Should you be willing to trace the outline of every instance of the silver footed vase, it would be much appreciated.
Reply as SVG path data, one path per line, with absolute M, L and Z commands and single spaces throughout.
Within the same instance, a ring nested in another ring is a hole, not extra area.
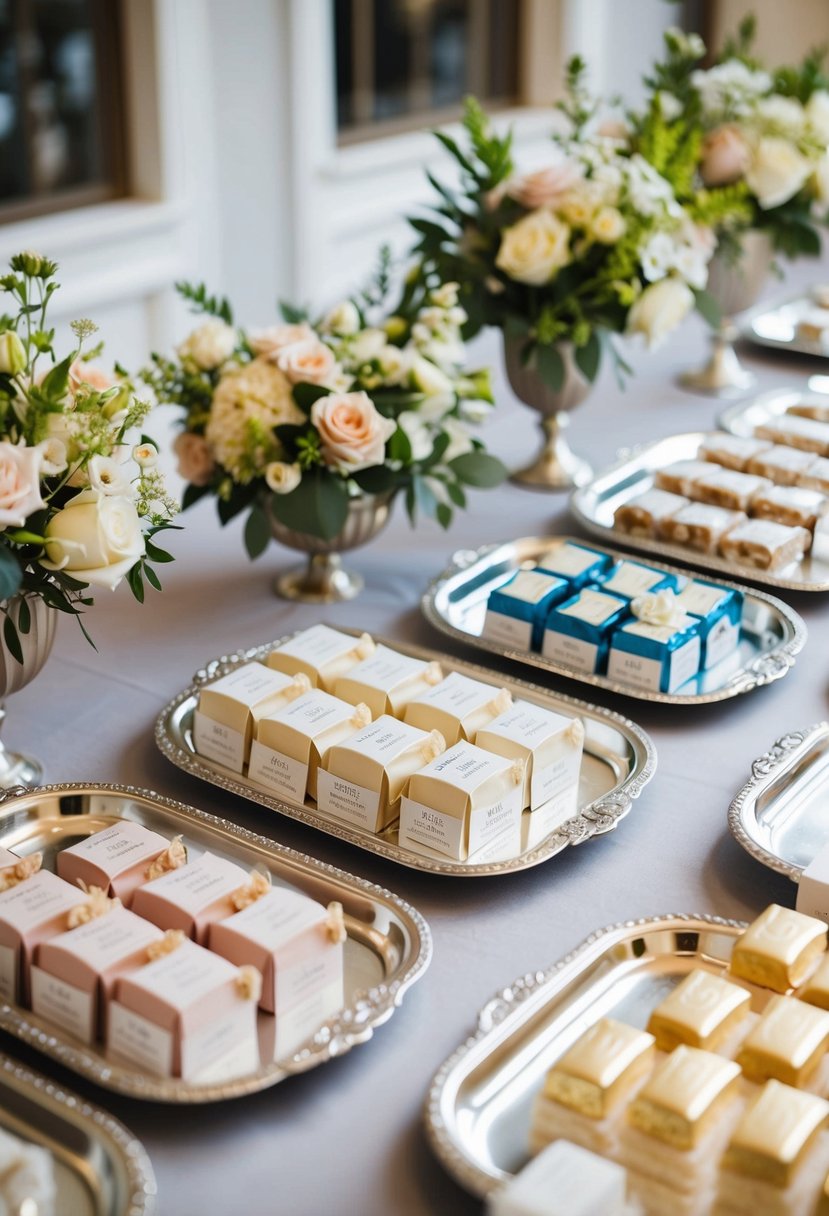
M 680 385 L 695 391 L 723 398 L 742 396 L 753 387 L 756 377 L 742 365 L 733 346 L 740 333 L 734 318 L 752 306 L 760 296 L 769 274 L 773 258 L 773 249 L 770 237 L 762 230 L 750 229 L 740 237 L 740 254 L 736 260 L 724 253 L 715 253 L 709 266 L 707 290 L 719 307 L 721 314 L 720 326 L 711 335 L 711 353 L 707 364 L 699 370 L 685 372 L 680 377 Z
M 19 662 L 8 649 L 2 633 L 0 631 L 0 727 L 6 719 L 5 699 L 31 682 L 38 674 L 46 662 L 51 652 L 55 636 L 58 613 L 37 596 L 26 597 L 30 615 L 30 628 L 25 634 L 19 628 L 20 607 L 24 596 L 15 596 L 4 605 L 6 613 L 16 625 L 24 662 Z M 0 789 L 40 784 L 43 776 L 43 767 L 39 761 L 29 756 L 11 751 L 0 741 Z
M 521 354 L 523 339 L 504 336 L 504 355 L 506 375 L 511 388 L 520 401 L 538 414 L 543 437 L 538 456 L 528 465 L 510 475 L 513 482 L 522 486 L 544 490 L 568 490 L 586 483 L 592 476 L 592 469 L 586 460 L 574 453 L 567 442 L 566 431 L 570 421 L 569 413 L 585 400 L 593 387 L 575 363 L 572 343 L 563 341 L 557 347 L 564 365 L 564 379 L 560 390 L 550 389 L 534 367 L 522 365 Z
M 273 537 L 278 543 L 307 554 L 307 564 L 275 578 L 274 589 L 282 598 L 309 603 L 326 604 L 350 600 L 357 596 L 364 586 L 364 580 L 359 574 L 343 566 L 341 554 L 369 543 L 389 523 L 394 492 L 378 495 L 361 495 L 350 500 L 346 521 L 338 534 L 328 541 L 288 527 L 274 517 L 268 504 L 267 509 Z

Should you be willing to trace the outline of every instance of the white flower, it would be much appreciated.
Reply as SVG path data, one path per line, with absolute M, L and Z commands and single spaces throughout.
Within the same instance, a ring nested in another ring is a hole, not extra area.
M 591 221 L 590 233 L 597 242 L 604 244 L 614 244 L 621 239 L 626 230 L 626 223 L 620 211 L 614 207 L 606 206 L 598 211 Z
M 0 443 L 0 531 L 10 526 L 23 527 L 28 517 L 45 505 L 42 499 L 40 489 L 43 455 L 38 447 L 17 446 L 3 439 Z
M 345 336 L 355 334 L 360 328 L 360 316 L 357 308 L 351 300 L 346 300 L 341 302 L 329 311 L 324 318 L 321 327 L 322 331 L 339 336 Z
M 704 111 L 708 114 L 719 115 L 726 111 L 746 115 L 755 107 L 759 98 L 768 93 L 772 86 L 772 78 L 768 73 L 751 69 L 740 60 L 731 59 L 706 71 L 696 70 L 691 75 L 691 84 L 698 91 Z
M 212 318 L 196 329 L 177 347 L 177 352 L 183 364 L 203 370 L 214 370 L 227 361 L 234 352 L 237 342 L 236 330 L 217 318 Z
M 801 189 L 813 170 L 812 162 L 805 157 L 788 140 L 776 137 L 768 137 L 760 140 L 753 151 L 751 163 L 746 173 L 746 182 L 756 197 L 761 208 L 767 210 L 780 205 L 790 199 Z
M 796 136 L 801 132 L 805 123 L 806 114 L 800 102 L 795 99 L 777 94 L 773 94 L 760 100 L 757 105 L 757 113 L 767 122 L 777 127 L 782 127 L 786 132 Z
M 122 496 L 127 497 L 132 495 L 133 490 L 130 480 L 125 474 L 123 466 L 114 458 L 101 455 L 95 455 L 89 461 L 87 467 L 88 482 L 92 490 L 108 496 Z
M 653 282 L 663 278 L 669 271 L 674 261 L 676 254 L 676 245 L 673 239 L 665 232 L 656 232 L 650 239 L 641 252 L 640 257 L 644 278 L 649 282 Z
M 822 90 L 816 90 L 809 99 L 805 108 L 807 118 L 814 131 L 823 142 L 829 144 L 829 92 Z
M 658 592 L 646 594 L 635 598 L 631 604 L 631 610 L 634 616 L 645 623 L 650 625 L 676 628 L 684 621 L 685 614 L 673 589 L 666 589 Z
M 385 383 L 392 385 L 399 385 L 405 380 L 409 373 L 411 360 L 409 351 L 400 348 L 390 344 L 383 347 L 377 357 Z
M 691 287 L 700 290 L 705 288 L 708 277 L 708 260 L 700 252 L 689 246 L 681 246 L 674 260 L 673 267 Z
M 387 334 L 379 328 L 367 328 L 358 334 L 350 348 L 351 361 L 356 365 L 360 365 L 378 358 L 387 346 Z
M 666 121 L 671 122 L 680 116 L 683 108 L 680 100 L 672 93 L 666 90 L 660 90 L 657 95 L 660 110 L 663 117 Z
M 491 415 L 494 409 L 493 404 L 482 399 L 464 399 L 460 402 L 459 411 L 462 418 L 467 421 L 474 424 L 481 424 Z
M 815 169 L 812 180 L 813 187 L 816 198 L 821 203 L 829 203 L 829 152 L 821 160 Z
M 50 437 L 38 444 L 36 450 L 40 451 L 42 459 L 41 472 L 43 476 L 56 476 L 65 470 L 68 463 L 65 443 L 57 437 Z
M 129 498 L 100 494 L 94 490 L 87 490 L 80 493 L 52 517 L 46 528 L 46 558 L 40 561 L 49 570 L 63 570 L 85 583 L 114 589 L 145 552 L 145 543 L 135 505 Z
M 690 289 L 681 279 L 671 276 L 660 280 L 646 288 L 630 309 L 627 322 L 627 333 L 642 333 L 649 348 L 656 346 L 683 320 L 694 306 L 694 296 Z
M 504 230 L 495 264 L 511 278 L 517 281 L 538 286 L 548 283 L 571 260 L 569 247 L 570 227 L 547 209 L 540 209 L 530 213 Z
M 450 442 L 442 458 L 442 462 L 447 464 L 459 456 L 463 455 L 472 450 L 473 444 L 470 435 L 462 422 L 452 417 L 443 418 L 442 427 L 443 431 L 449 436 Z
M 265 479 L 270 490 L 277 494 L 287 494 L 296 489 L 300 482 L 302 475 L 300 466 L 295 463 L 290 464 L 282 461 L 276 461 L 268 464 L 265 470 Z
M 132 459 L 143 469 L 151 469 L 157 466 L 159 451 L 153 442 L 144 442 L 133 447 L 132 452 Z
M 414 411 L 405 411 L 398 416 L 397 422 L 409 440 L 413 462 L 425 460 L 431 455 L 434 445 L 433 439 L 428 427 L 422 417 Z
M 452 309 L 458 304 L 459 292 L 459 284 L 455 282 L 446 282 L 431 292 L 431 299 L 434 304 L 443 309 Z

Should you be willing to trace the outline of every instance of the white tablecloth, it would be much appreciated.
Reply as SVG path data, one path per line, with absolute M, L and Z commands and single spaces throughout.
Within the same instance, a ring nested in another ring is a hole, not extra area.
M 179 560 L 161 571 L 166 590 L 140 609 L 124 586 L 113 597 L 102 591 L 88 621 L 99 651 L 90 650 L 71 621 L 62 622 L 54 654 L 37 681 L 10 700 L 5 735 L 9 745 L 28 748 L 46 761 L 48 781 L 116 781 L 151 788 L 220 815 L 384 885 L 414 903 L 428 919 L 434 935 L 434 962 L 391 1020 L 349 1056 L 252 1097 L 206 1108 L 165 1108 L 124 1100 L 65 1075 L 61 1078 L 116 1114 L 142 1139 L 152 1157 L 165 1216 L 274 1216 L 370 1216 L 476 1212 L 480 1206 L 453 1184 L 430 1154 L 421 1125 L 421 1106 L 433 1072 L 474 1027 L 477 1010 L 495 991 L 527 971 L 544 968 L 604 924 L 669 911 L 699 911 L 750 918 L 772 899 L 793 905 L 794 887 L 750 859 L 727 834 L 726 809 L 754 759 L 782 734 L 827 716 L 828 599 L 813 594 L 788 597 L 809 625 L 809 646 L 792 674 L 773 686 L 720 706 L 672 709 L 598 693 L 599 701 L 637 720 L 655 739 L 659 759 L 657 776 L 616 831 L 526 872 L 499 878 L 457 881 L 397 867 L 203 784 L 172 767 L 155 749 L 151 731 L 158 710 L 206 659 L 321 620 L 450 650 L 419 616 L 419 595 L 455 549 L 518 536 L 573 531 L 565 497 L 506 487 L 477 495 L 448 535 L 430 525 L 411 532 L 401 507 L 383 537 L 349 559 L 366 577 L 366 589 L 357 602 L 324 610 L 292 605 L 273 596 L 271 578 L 297 556 L 274 546 L 254 564 L 243 553 L 240 521 L 220 531 L 212 502 L 202 502 L 183 519 L 188 528 L 170 543 Z M 672 373 L 703 358 L 705 330 L 694 318 L 669 347 L 636 359 L 637 375 L 621 393 L 607 366 L 593 395 L 573 416 L 572 440 L 598 467 L 611 461 L 618 448 L 677 431 L 710 427 L 720 405 L 676 388 Z M 533 416 L 502 391 L 487 441 L 511 465 L 527 457 L 536 443 Z M 764 388 L 803 383 L 816 362 L 745 351 Z M 772 283 L 769 296 L 820 277 L 821 268 L 800 265 L 786 284 Z M 555 687 L 589 699 L 588 687 L 561 681 Z M 494 358 L 497 348 L 491 336 L 476 353 Z M 52 1064 L 26 1052 L 27 1060 L 51 1073 Z

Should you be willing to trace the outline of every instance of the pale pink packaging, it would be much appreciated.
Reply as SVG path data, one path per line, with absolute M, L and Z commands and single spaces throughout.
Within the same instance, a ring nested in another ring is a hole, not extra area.
M 210 853 L 206 854 L 182 867 L 144 885 L 136 891 L 131 909 L 164 930 L 179 929 L 200 944 L 206 945 L 210 923 L 235 914 L 236 910 L 230 898 L 234 892 L 247 884 L 249 875 L 239 866 Z
M 134 891 L 147 880 L 147 870 L 158 857 L 169 848 L 170 842 L 161 835 L 129 820 L 123 820 L 89 836 L 76 844 L 60 851 L 57 856 L 57 869 L 59 876 L 74 884 L 83 881 L 86 885 L 99 887 L 111 896 L 120 898 L 124 906 L 130 906 Z
M 35 948 L 42 942 L 65 931 L 67 914 L 85 900 L 83 892 L 49 871 L 42 870 L 0 894 L 0 998 L 13 1002 L 28 1003 L 30 984 L 29 972 Z
M 118 977 L 147 962 L 147 947 L 164 937 L 160 929 L 127 909 L 115 907 L 112 911 L 40 944 L 37 948 L 31 970 L 33 1011 L 59 1025 L 87 1043 L 104 1037 L 107 1007 Z
M 342 1006 L 343 943 L 331 940 L 328 927 L 328 909 L 297 891 L 276 887 L 232 917 L 211 925 L 209 940 L 210 948 L 238 966 L 253 965 L 263 974 L 261 1007 L 268 1012 L 279 1014 L 308 1000 L 315 991 L 338 984 Z

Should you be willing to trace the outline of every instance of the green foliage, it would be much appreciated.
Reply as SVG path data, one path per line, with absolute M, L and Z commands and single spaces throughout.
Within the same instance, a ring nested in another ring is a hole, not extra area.
M 328 475 L 327 471 L 321 468 L 308 471 L 294 490 L 285 495 L 273 494 L 270 500 L 270 508 L 274 516 L 287 527 L 327 541 L 332 540 L 344 527 L 348 510 L 348 492 L 345 480 Z
M 222 320 L 229 325 L 233 325 L 233 315 L 231 305 L 226 297 L 210 296 L 204 283 L 192 284 L 184 281 L 175 282 L 175 288 L 181 297 L 191 305 L 191 311 L 212 316 Z
M 261 505 L 258 503 L 252 507 L 245 524 L 244 533 L 244 541 L 249 557 L 253 560 L 263 553 L 271 539 L 271 529 L 268 517 Z

